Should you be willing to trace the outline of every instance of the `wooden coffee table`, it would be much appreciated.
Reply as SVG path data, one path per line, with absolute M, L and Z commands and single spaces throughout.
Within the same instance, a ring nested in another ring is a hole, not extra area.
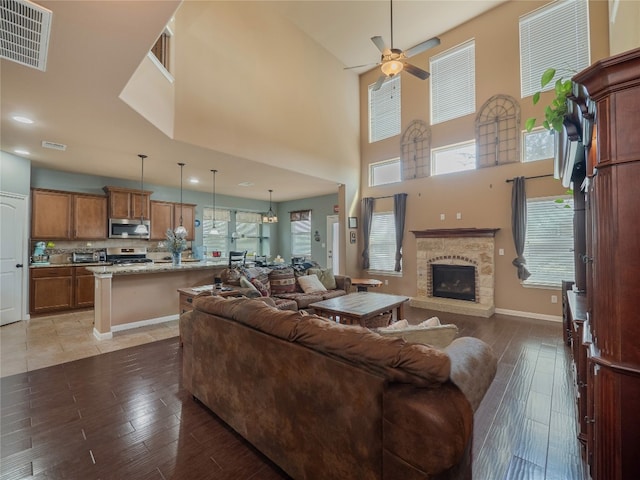
M 310 304 L 309 307 L 314 309 L 317 314 L 334 320 L 341 323 L 350 324 L 357 323 L 365 327 L 367 321 L 379 315 L 390 312 L 393 319 L 401 319 L 404 315 L 404 305 L 409 299 L 409 297 L 396 295 L 377 293 L 363 292 L 358 292 Z

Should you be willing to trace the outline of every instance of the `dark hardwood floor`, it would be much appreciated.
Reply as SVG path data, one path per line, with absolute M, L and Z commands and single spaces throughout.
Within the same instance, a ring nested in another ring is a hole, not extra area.
M 4 480 L 31 478 L 102 479 L 234 479 L 276 479 L 288 477 L 181 388 L 181 353 L 177 337 L 8 377 L 1 378 L 1 424 L 0 478 Z M 518 479 L 588 480 L 577 439 L 569 352 L 562 342 L 561 324 L 496 315 L 490 319 L 435 313 L 445 323 L 457 323 L 461 335 L 477 336 L 490 344 L 500 359 L 497 375 L 476 415 L 474 439 L 474 480 Z M 427 318 L 431 312 L 408 307 L 406 315 L 413 322 Z

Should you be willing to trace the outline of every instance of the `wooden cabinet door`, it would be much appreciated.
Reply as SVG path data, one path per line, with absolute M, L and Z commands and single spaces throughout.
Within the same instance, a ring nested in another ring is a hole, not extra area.
M 94 306 L 95 284 L 94 274 L 83 267 L 76 267 L 75 270 L 74 293 L 74 307 L 81 308 Z
M 32 213 L 31 238 L 35 240 L 50 239 L 70 239 L 72 233 L 71 229 L 72 219 L 72 193 L 33 189 L 32 194 Z
M 111 191 L 109 194 L 109 217 L 112 218 L 126 219 L 131 218 L 131 197 L 130 192 L 116 191 Z
M 73 198 L 74 210 L 74 238 L 79 239 L 103 239 L 107 238 L 107 198 L 103 196 L 83 195 L 74 194 Z
M 130 197 L 131 205 L 131 218 L 138 219 L 142 216 L 145 219 L 150 219 L 150 200 L 149 195 L 145 194 L 135 193 L 131 193 Z
M 72 267 L 49 268 L 31 269 L 30 290 L 30 313 L 34 314 L 55 311 L 68 310 L 72 308 L 73 302 L 73 274 Z
M 195 239 L 195 205 L 191 204 L 182 204 L 182 209 L 180 203 L 176 203 L 174 211 L 174 229 L 180 225 L 180 221 L 181 215 L 183 220 L 182 224 L 187 230 L 187 240 L 191 241 Z
M 151 227 L 150 234 L 150 239 L 155 240 L 166 240 L 166 231 L 173 228 L 173 222 L 174 204 L 170 202 L 151 201 L 150 204 L 151 216 L 150 223 Z

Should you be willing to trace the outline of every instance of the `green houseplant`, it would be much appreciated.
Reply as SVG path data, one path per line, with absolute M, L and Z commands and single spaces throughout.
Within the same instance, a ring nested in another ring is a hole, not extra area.
M 562 130 L 565 117 L 568 112 L 567 97 L 572 94 L 573 88 L 573 81 L 570 79 L 563 79 L 562 77 L 556 80 L 554 89 L 555 95 L 550 104 L 545 107 L 545 118 L 541 125 L 549 131 L 555 131 L 559 132 Z M 556 73 L 556 69 L 550 68 L 543 73 L 541 80 L 541 87 L 543 88 L 551 82 Z M 526 132 L 530 132 L 536 124 L 536 118 L 529 118 L 525 123 Z M 537 91 L 533 96 L 533 104 L 536 105 L 540 101 L 541 91 Z

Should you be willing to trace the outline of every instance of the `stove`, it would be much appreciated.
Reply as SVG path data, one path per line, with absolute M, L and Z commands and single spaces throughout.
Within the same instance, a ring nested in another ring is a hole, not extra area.
M 130 265 L 137 264 L 152 263 L 151 259 L 147 257 L 147 251 L 145 247 L 115 247 L 111 248 L 107 248 L 106 255 L 106 261 L 116 265 Z

